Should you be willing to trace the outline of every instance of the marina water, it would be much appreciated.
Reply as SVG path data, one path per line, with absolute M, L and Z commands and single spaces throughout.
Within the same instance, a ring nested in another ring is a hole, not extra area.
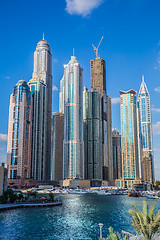
M 58 239 L 77 240 L 83 239 L 89 240 L 93 239 L 94 240 L 98 239 L 99 233 L 99 223 L 103 223 L 103 237 L 106 237 L 110 226 L 120 233 L 123 230 L 134 234 L 134 231 L 131 225 L 131 218 L 127 211 L 132 207 L 132 202 L 142 209 L 143 200 L 146 200 L 149 205 L 150 206 L 154 200 L 140 197 L 136 198 L 120 195 L 104 196 L 100 196 L 96 194 L 72 195 L 74 194 L 65 194 L 57 196 L 63 200 L 63 205 L 58 207 L 32 208 L 10 210 L 4 211 L 0 213 L 0 239 L 7 240 L 21 240 L 19 239 L 28 240 L 60 240 Z M 157 212 L 160 208 L 160 199 L 158 199 L 155 211 Z

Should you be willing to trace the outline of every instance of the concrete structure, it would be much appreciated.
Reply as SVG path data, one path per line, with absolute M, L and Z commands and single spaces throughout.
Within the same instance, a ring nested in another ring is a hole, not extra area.
M 144 81 L 144 76 L 142 76 L 142 81 L 139 92 L 138 97 L 138 103 L 139 119 L 140 131 L 142 139 L 142 177 L 144 181 L 149 181 L 151 184 L 154 180 L 154 172 L 153 155 L 152 138 L 151 119 L 150 97 L 146 84 Z
M 132 187 L 132 186 L 139 178 L 139 165 L 138 150 L 138 146 L 137 125 L 137 117 L 136 96 L 136 91 L 132 90 L 128 90 L 130 91 L 120 91 L 120 99 L 121 121 L 121 139 L 122 161 L 122 179 L 124 182 L 125 187 Z
M 89 90 L 86 88 L 84 88 L 83 97 L 83 115 L 84 137 L 84 175 L 85 179 L 97 179 L 102 180 L 102 127 L 102 113 L 101 94 L 96 90 Z
M 31 152 L 31 178 L 32 178 L 36 180 L 44 180 L 46 176 L 46 169 L 48 164 L 48 160 L 46 156 L 47 152 L 46 148 L 49 147 L 46 145 L 47 131 L 46 129 L 47 125 L 47 121 L 45 113 L 46 113 L 46 85 L 42 79 L 37 76 L 33 78 L 29 81 L 29 85 L 31 94 L 31 123 L 32 131 Z
M 0 165 L 0 196 L 4 194 L 2 193 L 7 190 L 7 186 L 8 174 L 8 170 L 7 165 L 5 166 L 3 162 L 1 167 Z
M 20 79 L 14 88 L 13 93 L 12 95 L 11 93 L 10 100 L 9 115 L 8 134 L 7 157 L 7 163 L 9 166 L 9 178 L 12 179 L 23 178 L 21 179 L 30 178 L 31 162 L 31 152 L 30 145 L 29 145 L 31 141 L 30 122 L 30 91 L 26 81 Z
M 43 38 L 42 40 L 38 42 L 36 49 L 34 53 L 34 64 L 33 79 L 38 77 L 39 79 L 43 80 L 44 84 L 46 85 L 45 96 L 45 102 L 43 108 L 45 107 L 45 127 L 44 125 L 45 133 L 44 131 L 43 136 L 45 139 L 45 146 L 46 144 L 45 151 L 45 158 L 44 162 L 45 166 L 42 166 L 45 168 L 43 176 L 39 177 L 44 179 L 49 180 L 50 174 L 50 167 L 51 147 L 51 124 L 52 104 L 52 57 L 50 47 L 48 42 Z M 42 150 L 37 145 L 37 149 L 38 149 L 38 147 L 40 152 Z
M 103 179 L 106 180 L 112 180 L 113 178 L 113 172 L 112 151 L 112 138 L 111 134 L 112 130 L 111 106 L 111 101 L 109 97 L 106 92 L 106 65 L 105 60 L 97 56 L 96 59 L 90 61 L 91 65 L 91 89 L 95 89 L 101 93 L 102 114 L 102 151 Z
M 64 130 L 64 115 L 65 114 L 56 112 L 52 114 L 52 119 L 51 130 L 52 128 L 51 137 L 51 178 L 49 179 L 54 180 L 59 180 L 63 179 L 63 148 Z
M 83 179 L 84 177 L 84 153 L 83 130 L 83 70 L 80 65 L 75 56 L 72 56 L 71 59 L 67 65 L 64 65 L 64 135 L 63 150 L 64 148 L 63 157 L 63 161 L 64 165 L 63 172 L 63 178 L 76 179 L 74 178 Z
M 91 89 L 95 89 L 101 93 L 101 96 L 103 96 L 103 93 L 106 92 L 106 64 L 104 59 L 97 57 L 99 58 L 94 59 L 90 61 L 91 67 Z
M 113 156 L 113 179 L 120 179 L 122 176 L 122 169 L 121 152 L 121 136 L 118 131 L 114 130 L 112 132 L 112 146 L 113 152 L 112 150 Z

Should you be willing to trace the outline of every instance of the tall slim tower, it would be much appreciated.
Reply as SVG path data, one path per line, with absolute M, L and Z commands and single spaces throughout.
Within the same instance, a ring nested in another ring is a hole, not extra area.
M 85 179 L 103 180 L 102 179 L 102 113 L 101 94 L 96 90 L 89 90 L 86 88 L 84 88 L 83 97 L 83 114 L 84 136 L 84 167 Z
M 121 139 L 122 161 L 122 179 L 124 183 L 123 187 L 132 187 L 133 184 L 138 180 L 139 176 L 139 166 L 138 151 L 138 147 L 137 126 L 137 116 L 136 95 L 136 91 L 132 90 L 128 90 L 130 91 L 120 91 L 120 99 L 121 121 Z
M 112 180 L 113 178 L 113 171 L 112 150 L 112 130 L 111 109 L 111 102 L 109 96 L 107 95 L 106 88 L 106 65 L 105 60 L 101 58 L 96 53 L 96 58 L 90 61 L 91 65 L 91 89 L 95 89 L 101 93 L 102 114 L 102 148 L 103 156 L 102 154 L 103 175 L 103 179 L 106 180 Z
M 80 65 L 75 56 L 71 56 L 71 59 L 67 65 L 64 65 L 64 138 L 63 147 L 64 151 L 63 156 L 64 170 L 63 177 L 73 179 L 77 178 L 82 180 L 84 176 L 84 153 L 83 130 L 83 70 Z
M 38 42 L 34 55 L 34 66 L 33 79 L 34 77 L 38 77 L 43 81 L 46 86 L 45 95 L 45 122 L 46 126 L 44 127 L 45 131 L 44 135 L 45 135 L 46 142 L 45 140 L 46 147 L 45 166 L 44 179 L 46 180 L 50 179 L 50 166 L 51 146 L 51 124 L 52 104 L 52 57 L 50 47 L 48 42 L 44 38 L 39 42 Z
M 7 157 L 7 162 L 9 166 L 9 178 L 12 179 L 21 179 L 30 178 L 31 163 L 30 159 L 31 155 L 30 145 L 29 144 L 31 140 L 30 129 L 30 91 L 26 81 L 22 80 L 19 80 L 15 87 L 14 86 L 13 95 L 12 93 L 10 98 L 9 117 L 8 134 Z
M 144 181 L 148 181 L 152 183 L 154 180 L 154 170 L 153 157 L 152 138 L 151 119 L 150 97 L 146 84 L 144 81 L 144 76 L 142 76 L 142 81 L 139 92 L 138 97 L 139 117 L 139 122 L 141 131 L 142 141 L 142 173 L 143 179 Z
M 113 156 L 113 179 L 120 179 L 122 176 L 122 170 L 121 153 L 121 136 L 118 131 L 114 130 L 112 132 L 112 140 Z
M 48 164 L 46 154 L 47 152 L 46 147 L 47 149 L 46 141 L 47 133 L 46 129 L 47 125 L 46 110 L 46 85 L 42 79 L 37 76 L 38 77 L 34 77 L 29 81 L 29 85 L 31 94 L 31 119 L 32 133 L 31 154 L 31 177 L 36 180 L 45 180 L 46 168 Z

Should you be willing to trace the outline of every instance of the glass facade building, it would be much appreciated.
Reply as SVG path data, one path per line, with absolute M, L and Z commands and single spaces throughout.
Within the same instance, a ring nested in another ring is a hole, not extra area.
M 23 178 L 21 179 L 30 178 L 30 150 L 29 146 L 30 140 L 30 91 L 26 81 L 22 80 L 19 80 L 15 87 L 14 86 L 13 95 L 12 93 L 10 99 L 9 118 L 8 135 L 7 158 L 7 162 L 9 166 L 9 178 L 12 179 Z
M 46 122 L 47 120 L 45 115 L 46 111 L 46 100 L 45 102 L 46 94 L 46 86 L 43 80 L 38 77 L 35 77 L 29 81 L 29 85 L 31 94 L 31 120 L 32 134 L 31 155 L 31 177 L 36 180 L 44 180 L 46 163 Z
M 153 182 L 154 180 L 154 172 L 153 157 L 152 138 L 151 119 L 150 97 L 146 84 L 144 81 L 144 76 L 142 76 L 142 81 L 139 92 L 138 97 L 138 102 L 139 118 L 139 122 L 141 135 L 142 143 L 142 159 L 143 157 L 142 172 L 143 180 Z M 145 166 L 146 165 L 144 159 L 146 156 L 147 158 L 147 164 L 148 166 L 146 167 L 150 169 L 150 174 L 148 171 Z M 148 172 L 148 174 L 145 173 Z
M 33 77 L 29 85 L 36 91 L 31 90 L 33 104 L 37 104 L 39 112 L 37 112 L 37 108 L 32 109 L 32 116 L 36 116 L 36 118 L 40 118 L 44 113 L 44 118 L 42 118 L 40 122 L 35 122 L 38 121 L 34 119 L 34 126 L 33 138 L 37 139 L 37 135 L 41 134 L 42 140 L 37 141 L 32 144 L 33 150 L 31 151 L 37 151 L 37 153 L 32 154 L 32 161 L 34 165 L 38 158 L 36 160 L 36 156 L 40 155 L 42 151 L 45 151 L 40 158 L 40 162 L 36 164 L 37 167 L 41 165 L 41 170 L 37 170 L 33 169 L 32 171 L 33 175 L 33 178 L 40 180 L 50 180 L 50 170 L 51 148 L 51 125 L 52 103 L 52 59 L 51 50 L 48 42 L 44 38 L 38 42 L 36 49 L 34 53 L 34 64 Z M 43 143 L 46 145 L 42 147 Z M 37 78 L 37 83 L 35 82 Z M 42 141 L 41 143 L 38 141 Z M 39 128 L 38 125 L 36 125 L 39 124 Z
M 137 110 L 136 97 L 136 93 L 134 90 L 130 90 L 126 92 L 124 91 L 120 91 L 120 100 L 121 120 L 121 141 L 122 161 L 122 177 L 125 182 L 125 187 L 131 187 L 139 177 L 139 168 L 138 147 L 137 126 Z
M 83 70 L 80 65 L 75 56 L 72 56 L 71 59 L 67 65 L 64 65 L 64 130 L 63 153 L 63 178 L 76 179 L 74 178 L 83 179 L 84 175 L 84 153 L 83 130 Z
M 102 112 L 101 95 L 97 90 L 93 89 L 94 90 L 89 90 L 86 88 L 84 88 L 83 97 L 83 115 L 84 137 L 84 178 L 87 179 L 102 180 L 102 170 L 103 172 L 102 165 L 103 167 L 102 160 Z

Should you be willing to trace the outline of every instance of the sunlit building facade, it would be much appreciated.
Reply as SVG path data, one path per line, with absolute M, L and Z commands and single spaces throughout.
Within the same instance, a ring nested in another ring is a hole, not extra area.
M 63 178 L 76 179 L 74 178 L 83 179 L 84 175 L 84 153 L 83 130 L 83 70 L 80 65 L 75 56 L 72 56 L 71 59 L 67 65 L 64 65 L 64 130 L 63 153 L 63 162 L 64 166 L 63 171 Z
M 138 147 L 137 126 L 137 112 L 136 95 L 136 91 L 132 90 L 128 90 L 130 91 L 120 91 L 120 99 L 121 121 L 121 140 L 122 162 L 122 179 L 124 182 L 124 186 L 127 187 L 132 187 L 132 186 L 139 178 L 139 168 Z
M 45 103 L 46 93 L 46 85 L 42 79 L 37 76 L 33 78 L 29 81 L 29 85 L 31 94 L 31 124 L 32 132 L 31 153 L 31 177 L 36 180 L 44 180 L 46 169 L 45 169 L 47 164 L 46 151 L 46 123 L 47 121 L 45 113 L 46 113 L 46 107 Z
M 144 81 L 144 76 L 142 76 L 142 81 L 139 92 L 138 96 L 138 100 L 139 120 L 141 134 L 142 142 L 142 176 L 144 181 L 148 181 L 152 183 L 154 180 L 154 170 L 153 157 L 152 138 L 151 118 L 150 98 L 150 96 L 145 82 Z
M 8 175 L 10 179 L 23 179 L 30 178 L 31 160 L 30 162 L 31 156 L 30 145 L 29 145 L 31 141 L 30 128 L 30 91 L 29 86 L 28 86 L 26 81 L 22 80 L 19 80 L 15 87 L 14 86 L 13 95 L 12 93 L 10 98 L 9 117 L 8 134 L 7 157 L 7 163 L 9 166 L 9 170 Z
M 51 148 L 51 125 L 52 103 L 52 59 L 51 50 L 48 42 L 44 38 L 38 42 L 36 49 L 34 53 L 34 66 L 33 77 L 30 83 L 30 87 L 34 88 L 33 85 L 35 86 L 35 91 L 31 89 L 32 95 L 32 99 L 35 99 L 33 104 L 37 104 L 39 112 L 37 112 L 37 108 L 34 108 L 34 111 L 32 115 L 37 115 L 37 119 L 44 114 L 45 117 L 41 119 L 40 123 L 33 123 L 35 124 L 34 129 L 33 135 L 41 134 L 42 140 L 38 140 L 37 142 L 33 142 L 33 145 L 37 145 L 33 148 L 38 152 L 34 154 L 32 152 L 32 158 L 33 156 L 32 162 L 34 163 L 37 161 L 35 157 L 38 153 L 39 156 L 43 148 L 44 151 L 43 156 L 43 160 L 42 158 L 37 166 L 41 164 L 41 170 L 38 170 L 38 175 L 33 174 L 35 179 L 41 180 L 50 180 L 50 170 Z M 40 128 L 35 127 L 39 124 Z M 42 144 L 46 145 L 42 148 Z M 31 171 L 35 173 L 35 169 Z M 36 80 L 37 78 L 37 84 L 35 80 Z M 41 143 L 38 142 L 41 141 Z

